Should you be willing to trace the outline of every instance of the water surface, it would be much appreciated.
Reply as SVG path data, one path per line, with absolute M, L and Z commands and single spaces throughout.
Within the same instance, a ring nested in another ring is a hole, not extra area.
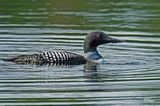
M 30 54 L 45 51 L 58 51 L 60 50 L 73 52 L 83 54 L 83 47 L 82 49 L 83 40 L 86 34 L 92 31 L 99 30 L 103 31 L 113 36 L 113 37 L 126 40 L 126 43 L 116 44 L 108 44 L 100 46 L 99 50 L 105 60 L 103 64 L 92 66 L 88 65 L 68 66 L 50 66 L 22 65 L 18 65 L 14 63 L 0 61 L 0 105 L 33 105 L 69 105 L 104 106 L 132 106 L 160 106 L 160 45 L 160 2 L 157 0 L 120 0 L 122 1 L 112 0 L 108 1 L 104 0 L 80 0 L 78 1 L 72 0 L 13 0 L 15 1 L 8 0 L 0 0 L 0 58 L 7 58 L 23 54 Z

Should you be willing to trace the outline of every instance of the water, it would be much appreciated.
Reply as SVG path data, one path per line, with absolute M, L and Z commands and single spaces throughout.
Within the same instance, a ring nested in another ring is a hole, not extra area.
M 156 106 L 160 105 L 160 43 L 160 0 L 120 0 L 122 1 L 112 0 L 108 1 L 104 0 L 83 0 L 79 1 L 71 0 L 16 0 L 12 1 L 8 0 L 0 0 L 0 58 L 7 58 L 23 54 L 30 54 L 40 52 L 47 50 L 51 51 L 54 50 L 58 51 L 61 50 L 83 54 L 83 50 L 82 45 L 85 35 L 90 32 L 96 30 L 101 30 L 113 36 L 113 37 L 126 40 L 126 43 L 116 44 L 108 44 L 100 46 L 99 50 L 106 61 L 102 64 L 95 66 L 86 65 L 70 66 L 66 67 L 62 66 L 46 66 L 24 65 L 18 65 L 14 63 L 0 61 L 0 105 L 33 105 L 65 105 L 106 106 Z

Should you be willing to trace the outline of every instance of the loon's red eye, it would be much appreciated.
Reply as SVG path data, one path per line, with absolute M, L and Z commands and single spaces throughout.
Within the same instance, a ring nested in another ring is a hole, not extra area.
M 103 34 L 99 33 L 101 34 L 97 34 L 96 36 L 96 40 L 97 38 L 99 40 L 104 38 Z

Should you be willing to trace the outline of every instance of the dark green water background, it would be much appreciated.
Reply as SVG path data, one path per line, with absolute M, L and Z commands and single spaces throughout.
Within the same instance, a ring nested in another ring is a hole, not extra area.
M 40 106 L 49 105 L 62 105 L 107 106 L 160 106 L 160 0 L 0 0 L 0 58 L 7 58 L 23 54 L 30 54 L 45 51 L 55 51 L 63 50 L 83 54 L 83 50 L 82 46 L 83 40 L 86 34 L 92 31 L 101 30 L 117 38 L 126 40 L 126 43 L 102 45 L 98 48 L 105 60 L 105 63 L 89 68 L 83 66 L 85 65 L 64 67 L 60 66 L 46 66 L 24 65 L 18 65 L 14 63 L 0 61 L 0 105 L 4 106 L 15 105 L 33 106 L 34 105 Z

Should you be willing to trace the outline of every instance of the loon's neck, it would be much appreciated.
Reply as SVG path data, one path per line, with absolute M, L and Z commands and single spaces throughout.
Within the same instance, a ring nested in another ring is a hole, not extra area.
M 97 50 L 93 50 L 95 51 L 92 51 L 85 53 L 86 58 L 90 61 L 97 62 L 95 63 L 100 63 L 103 59 L 101 55 L 99 54 Z

